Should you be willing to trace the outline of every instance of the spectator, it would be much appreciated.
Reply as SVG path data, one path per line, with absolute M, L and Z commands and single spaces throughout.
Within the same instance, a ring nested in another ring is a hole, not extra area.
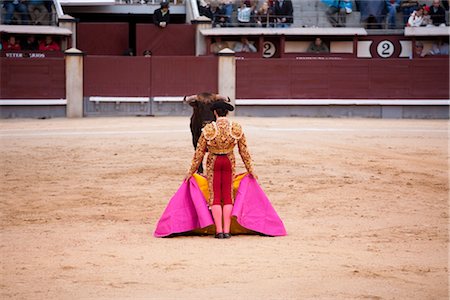
M 229 21 L 228 16 L 227 18 L 226 12 L 223 6 L 224 5 L 220 5 L 217 3 L 212 3 L 210 7 L 210 11 L 212 16 L 211 18 L 213 22 L 213 27 L 225 27 L 228 25 Z
M 396 27 L 396 16 L 397 12 L 400 8 L 401 0 L 385 0 L 387 10 L 388 28 L 391 29 L 395 29 Z
M 329 6 L 328 10 L 326 12 L 327 17 L 329 22 L 330 22 L 333 27 L 345 27 L 346 21 L 346 15 L 351 13 L 352 11 L 352 4 L 350 0 L 322 0 L 322 2 Z
M 321 38 L 316 38 L 314 42 L 311 43 L 307 50 L 308 53 L 328 53 L 329 51 L 329 50 L 328 46 L 324 43 L 323 42 Z
M 432 19 L 431 21 L 431 16 L 429 15 L 430 9 L 430 7 L 424 4 L 422 7 L 423 7 L 423 18 L 421 26 L 433 26 Z
M 21 50 L 20 44 L 17 41 L 15 37 L 16 36 L 11 35 L 8 40 L 4 43 L 3 48 L 5 50 Z
M 24 41 L 21 45 L 21 49 L 24 50 L 38 50 L 39 46 L 37 41 L 34 35 L 31 35 L 27 37 L 26 41 Z
M 433 3 L 429 13 L 430 16 L 432 21 L 432 24 L 436 26 L 444 26 L 446 25 L 445 14 L 445 10 L 441 5 L 441 1 L 439 0 L 433 0 Z
M 49 16 L 48 12 L 49 12 L 46 6 L 46 1 L 42 0 L 28 0 L 27 5 L 28 3 L 28 10 L 32 25 L 38 25 L 49 24 Z
M 273 19 L 272 14 L 273 16 L 273 10 L 268 1 L 264 1 L 261 6 L 260 8 L 255 15 L 255 21 L 258 27 L 273 27 Z
M 40 43 L 39 48 L 40 51 L 60 51 L 60 46 L 53 40 L 52 36 L 46 36 L 44 40 Z
M 446 41 L 445 43 L 442 38 L 441 38 L 434 43 L 433 44 L 431 50 L 428 51 L 426 55 L 449 55 L 449 45 Z
M 255 46 L 251 43 L 249 42 L 247 38 L 242 37 L 241 40 L 241 42 L 236 42 L 236 43 L 233 50 L 235 52 L 257 52 L 257 50 Z
M 415 50 L 414 50 L 416 58 L 417 57 L 423 57 L 425 56 L 424 47 L 423 43 L 419 41 L 418 40 L 415 44 Z
M 381 24 L 383 23 L 385 16 L 385 0 L 359 0 L 359 4 L 361 15 L 361 22 L 366 24 L 366 28 L 371 29 L 380 29 L 382 28 Z
M 293 6 L 291 0 L 276 0 L 274 6 L 274 13 L 276 17 L 276 26 L 279 27 L 290 27 L 293 22 Z
M 226 48 L 230 48 L 228 42 L 224 41 L 218 41 L 211 44 L 210 51 L 213 53 L 217 53 Z
M 151 57 L 152 56 L 152 52 L 150 50 L 146 50 L 143 52 L 143 56 L 146 57 Z
M 418 1 L 414 0 L 402 0 L 402 2 L 400 6 L 401 9 L 403 14 L 403 20 L 405 25 L 407 25 L 409 18 L 414 11 L 418 9 L 419 5 Z
M 153 19 L 154 24 L 162 28 L 165 28 L 170 21 L 170 16 L 169 3 L 167 2 L 161 2 L 160 7 L 160 8 L 155 10 L 154 12 Z
M 250 24 L 251 19 L 252 11 L 251 7 L 249 7 L 244 3 L 243 2 L 239 8 L 238 7 L 237 14 L 237 18 L 239 26 L 242 27 L 249 26 Z
M 234 1 L 232 0 L 222 0 L 220 1 L 221 7 L 223 11 L 226 16 L 228 23 L 232 22 L 231 21 L 232 16 L 233 12 L 233 5 Z
M 407 26 L 410 27 L 418 27 L 422 25 L 423 19 L 423 11 L 424 11 L 423 7 L 419 6 L 419 8 L 411 14 L 410 18 L 408 19 Z
M 21 24 L 27 24 L 29 23 L 29 19 L 27 7 L 24 0 L 4 0 L 3 5 L 6 11 L 5 18 L 5 24 L 11 24 L 13 18 L 14 12 L 18 12 L 20 14 L 21 20 Z

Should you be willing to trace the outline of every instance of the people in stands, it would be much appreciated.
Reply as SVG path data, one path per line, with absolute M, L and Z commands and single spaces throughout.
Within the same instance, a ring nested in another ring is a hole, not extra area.
M 39 0 L 28 0 L 27 2 L 28 10 L 32 25 L 45 25 L 49 24 L 49 12 L 51 12 L 51 2 L 49 8 L 49 1 Z
M 249 42 L 247 38 L 243 37 L 242 37 L 240 42 L 236 42 L 233 51 L 236 52 L 246 52 L 248 53 L 253 52 L 257 52 L 257 50 L 255 46 L 251 43 Z
M 218 3 L 211 3 L 210 8 L 211 18 L 213 22 L 213 24 L 212 22 L 213 27 L 225 27 L 228 25 L 229 21 L 228 17 L 227 17 L 225 9 L 223 5 Z
M 314 39 L 316 40 L 310 44 L 307 50 L 308 53 L 328 53 L 329 51 L 329 49 L 327 45 L 323 42 L 321 38 L 317 37 L 319 38 Z
M 231 23 L 233 11 L 233 8 L 234 0 L 220 0 L 220 3 L 223 10 L 225 14 L 228 21 L 228 24 Z
M 252 8 L 248 6 L 247 5 L 245 2 L 242 2 L 242 3 L 237 10 L 237 18 L 238 24 L 241 28 L 242 27 L 250 26 L 251 23 L 250 23 L 252 15 Z
M 263 2 L 261 6 L 257 11 L 255 15 L 255 21 L 257 26 L 260 27 L 273 27 L 274 22 L 273 18 L 274 12 L 273 13 L 273 9 L 270 5 L 268 0 L 264 1 Z
M 408 20 L 407 25 L 409 27 L 417 27 L 422 26 L 423 18 L 423 13 L 424 9 L 422 6 L 418 6 L 420 7 L 412 13 Z
M 29 35 L 23 43 L 21 43 L 21 49 L 24 50 L 38 50 L 39 46 L 38 42 L 35 36 L 33 35 Z
M 274 4 L 274 13 L 276 17 L 276 27 L 289 27 L 292 25 L 293 21 L 293 8 L 292 1 L 290 0 L 276 0 Z
M 401 0 L 385 0 L 387 12 L 388 28 L 391 29 L 395 29 L 396 27 L 396 15 L 400 8 Z
M 155 10 L 153 16 L 153 23 L 161 28 L 165 28 L 170 22 L 170 16 L 169 3 L 167 2 L 161 2 L 160 7 L 160 8 Z
M 49 36 L 46 36 L 44 40 L 40 43 L 39 48 L 40 51 L 60 51 L 60 46 L 54 41 L 52 36 L 48 35 Z
M 385 18 L 385 0 L 360 0 L 359 5 L 361 16 L 361 22 L 364 23 L 367 29 L 382 29 L 382 24 Z
M 18 41 L 17 41 L 15 36 L 12 35 L 11 34 L 6 42 L 4 42 L 3 47 L 4 50 L 21 50 L 21 47 Z
M 424 47 L 423 43 L 419 41 L 418 40 L 415 44 L 415 47 L 414 52 L 416 57 L 423 57 L 425 56 Z
M 402 0 L 400 7 L 402 11 L 403 15 L 404 24 L 407 25 L 408 23 L 408 21 L 412 13 L 419 8 L 419 2 L 415 0 Z
M 432 21 L 432 24 L 436 26 L 446 26 L 445 14 L 445 10 L 443 6 L 441 5 L 441 1 L 439 0 L 433 0 L 433 2 L 429 12 L 430 17 Z
M 430 9 L 430 7 L 424 4 L 422 7 L 423 7 L 423 15 L 422 22 L 421 26 L 433 26 L 432 20 L 430 14 L 429 15 Z
M 4 6 L 6 12 L 5 15 L 5 19 L 4 23 L 8 25 L 8 24 L 12 24 L 14 14 L 16 11 L 19 15 L 21 20 L 21 24 L 29 24 L 29 17 L 27 8 L 26 3 L 26 1 L 22 0 L 4 0 L 3 3 L 3 8 Z
M 211 44 L 210 49 L 211 53 L 217 53 L 226 48 L 230 48 L 230 46 L 227 41 L 218 41 Z
M 425 54 L 428 55 L 449 55 L 449 43 L 444 41 L 442 37 L 435 42 L 433 43 L 432 48 Z
M 322 2 L 329 6 L 328 10 L 326 11 L 326 15 L 328 20 L 334 28 L 335 27 L 345 27 L 346 21 L 346 15 L 351 13 L 352 11 L 352 4 L 351 0 L 322 0 Z

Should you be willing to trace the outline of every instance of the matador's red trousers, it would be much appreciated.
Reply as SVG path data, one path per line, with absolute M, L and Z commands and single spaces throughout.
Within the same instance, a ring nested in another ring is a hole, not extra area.
M 232 172 L 231 163 L 227 155 L 218 155 L 215 160 L 214 167 L 213 187 L 214 193 L 213 205 L 220 205 L 222 199 L 224 205 L 232 204 L 231 189 L 232 191 Z

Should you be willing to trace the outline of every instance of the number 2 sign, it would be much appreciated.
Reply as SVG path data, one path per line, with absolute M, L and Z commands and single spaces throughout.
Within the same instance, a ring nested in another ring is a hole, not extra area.
M 262 56 L 265 58 L 269 58 L 273 57 L 276 52 L 276 48 L 274 44 L 273 43 L 269 41 L 265 41 L 263 44 L 263 51 Z
M 377 55 L 383 58 L 387 58 L 391 57 L 394 54 L 395 50 L 394 44 L 391 41 L 387 40 L 383 40 L 379 42 L 377 46 Z

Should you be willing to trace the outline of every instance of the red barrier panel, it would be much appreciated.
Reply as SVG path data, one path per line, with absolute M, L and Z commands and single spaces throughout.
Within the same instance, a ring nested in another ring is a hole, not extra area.
M 84 59 L 84 96 L 111 96 L 150 97 L 152 88 L 150 76 L 151 76 L 152 58 L 142 57 L 112 56 L 86 56 Z
M 412 60 L 400 59 L 383 60 L 379 59 L 364 60 L 352 59 L 330 60 L 262 59 L 245 59 L 237 61 L 237 98 L 244 99 L 290 99 L 411 99 L 449 99 L 449 64 L 448 57 L 437 58 L 417 59 Z
M 170 24 L 165 28 L 161 28 L 153 24 L 136 24 L 136 41 L 137 55 L 141 56 L 145 50 L 151 50 L 153 55 L 162 56 L 177 56 L 182 55 L 191 56 L 195 55 L 195 25 L 183 24 Z
M 89 55 L 122 55 L 129 46 L 129 27 L 128 23 L 79 23 L 77 26 L 77 48 L 85 52 Z
M 10 58 L 0 57 L 0 98 L 5 99 L 65 99 L 65 63 L 63 57 L 31 59 L 25 58 Z
M 218 92 L 218 82 L 217 78 L 218 70 L 218 66 L 217 57 L 213 56 L 197 57 L 185 57 L 181 56 L 175 57 L 152 57 L 152 74 L 153 96 L 180 96 L 188 94 L 194 94 L 202 92 Z

